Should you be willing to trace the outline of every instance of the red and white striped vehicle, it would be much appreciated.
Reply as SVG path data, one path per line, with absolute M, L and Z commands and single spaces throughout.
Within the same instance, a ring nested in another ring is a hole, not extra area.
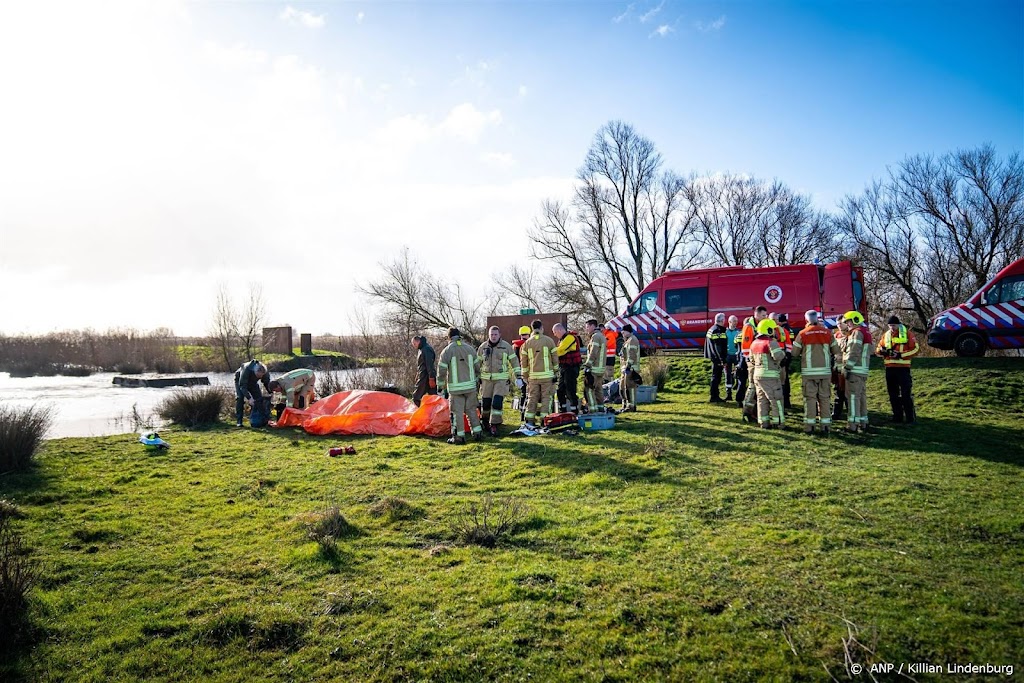
M 964 303 L 941 312 L 931 320 L 926 343 L 935 348 L 954 351 L 961 356 L 982 356 L 987 349 L 1024 349 L 1024 257 L 1005 267 L 989 282 Z

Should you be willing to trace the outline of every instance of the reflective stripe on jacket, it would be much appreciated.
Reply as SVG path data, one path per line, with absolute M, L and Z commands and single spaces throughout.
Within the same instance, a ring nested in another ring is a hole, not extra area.
M 513 381 L 521 375 L 520 364 L 512 345 L 504 340 L 499 340 L 493 347 L 490 342 L 486 341 L 478 348 L 477 353 L 480 363 L 480 377 L 484 380 L 502 381 L 506 379 Z
M 595 367 L 604 368 L 607 350 L 607 336 L 600 330 L 596 330 L 593 334 L 587 346 L 587 355 L 584 364 L 587 367 L 592 369 Z
M 716 323 L 706 332 L 705 357 L 710 359 L 719 363 L 724 363 L 728 354 L 728 338 L 726 328 Z
M 905 325 L 900 325 L 896 337 L 892 335 L 891 330 L 887 330 L 882 337 L 877 349 L 877 353 L 884 356 L 884 363 L 886 367 L 908 367 L 912 364 L 910 358 L 919 352 L 919 347 L 913 335 Z M 900 353 L 901 357 L 897 359 L 886 356 L 881 352 L 889 350 Z
M 753 317 L 749 317 L 744 322 L 740 338 L 741 353 L 749 359 L 751 346 L 757 336 L 756 328 L 756 324 Z
M 449 393 L 462 393 L 470 391 L 476 392 L 479 360 L 475 352 L 459 337 L 455 337 L 442 352 L 438 364 L 437 380 L 439 389 L 446 388 Z
M 774 337 L 760 336 L 750 345 L 750 361 L 754 369 L 753 374 L 754 379 L 765 378 L 779 378 L 781 365 L 785 358 L 785 351 Z
M 798 333 L 792 347 L 792 355 L 800 357 L 802 376 L 810 378 L 825 378 L 830 377 L 833 363 L 833 359 L 840 360 L 840 349 L 834 336 L 823 326 L 819 324 L 807 326 Z
M 865 377 L 869 374 L 872 338 L 869 331 L 861 326 L 853 330 L 846 338 L 846 347 L 844 367 L 853 374 Z
M 606 340 L 606 357 L 615 358 L 617 353 L 617 347 L 618 333 L 612 330 L 607 330 L 602 330 Z
M 523 345 L 520 351 L 520 357 L 523 362 L 522 370 L 524 379 L 531 381 L 551 380 L 554 376 L 554 367 L 557 363 L 553 362 L 556 354 L 556 346 L 554 341 L 551 337 L 535 332 Z
M 640 346 L 635 335 L 632 335 L 628 340 L 624 340 L 620 353 L 621 368 L 628 367 L 639 372 L 640 362 Z

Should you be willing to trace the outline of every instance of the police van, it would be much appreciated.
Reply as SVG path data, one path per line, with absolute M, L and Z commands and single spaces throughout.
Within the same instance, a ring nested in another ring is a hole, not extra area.
M 941 350 L 952 350 L 959 356 L 975 357 L 984 355 L 987 349 L 1024 349 L 1024 257 L 1005 267 L 989 282 L 964 303 L 942 311 L 930 321 L 927 337 L 928 345 Z
M 716 314 L 737 315 L 741 324 L 757 305 L 763 305 L 771 312 L 786 313 L 794 326 L 802 327 L 804 313 L 810 309 L 819 310 L 828 327 L 834 327 L 845 312 L 855 309 L 867 316 L 862 269 L 848 260 L 825 265 L 809 264 L 776 267 L 750 268 L 741 266 L 681 271 L 668 271 L 648 284 L 622 314 L 608 322 L 618 332 L 626 323 L 631 324 L 643 349 L 698 349 L 703 347 L 706 331 L 713 323 Z

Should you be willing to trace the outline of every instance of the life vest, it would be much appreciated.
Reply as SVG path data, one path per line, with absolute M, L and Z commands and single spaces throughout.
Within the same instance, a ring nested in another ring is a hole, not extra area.
M 579 366 L 582 362 L 582 356 L 580 352 L 579 339 L 578 335 L 568 330 L 558 345 L 558 360 L 560 366 Z

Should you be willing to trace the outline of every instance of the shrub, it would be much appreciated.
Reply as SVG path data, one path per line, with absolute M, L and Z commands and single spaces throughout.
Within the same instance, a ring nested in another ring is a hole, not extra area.
M 359 530 L 347 521 L 336 504 L 331 503 L 325 509 L 305 515 L 302 519 L 302 525 L 309 539 L 318 543 L 323 551 L 329 555 L 335 554 L 337 549 L 336 540 L 343 538 L 359 535 Z
M 646 359 L 647 367 L 646 377 L 648 384 L 657 386 L 659 391 L 663 391 L 669 375 L 669 365 L 664 356 L 659 353 L 654 353 Z
M 0 471 L 4 472 L 24 469 L 30 466 L 42 441 L 52 425 L 53 419 L 53 409 L 48 406 L 42 407 L 36 406 L 25 408 L 19 408 L 7 406 L 0 406 Z
M 6 634 L 0 641 L 0 648 L 9 646 L 24 639 L 27 630 L 28 594 L 37 579 L 36 567 L 27 554 L 20 537 L 12 527 L 9 517 L 0 517 L 0 633 Z
M 82 377 L 89 376 L 94 373 L 94 368 L 89 366 L 72 364 L 64 364 L 60 369 L 59 374 L 71 377 Z
M 375 517 L 386 517 L 389 522 L 415 519 L 423 516 L 423 511 L 412 505 L 404 499 L 396 497 L 385 497 L 370 507 L 369 512 Z
M 490 496 L 485 496 L 480 503 L 472 503 L 458 513 L 452 521 L 451 528 L 458 540 L 466 544 L 478 545 L 489 548 L 495 547 L 499 541 L 515 532 L 525 518 L 527 510 L 521 502 L 511 497 L 506 497 L 496 501 Z
M 175 390 L 156 407 L 156 412 L 164 419 L 176 424 L 188 427 L 194 427 L 216 423 L 220 418 L 222 411 L 230 401 L 230 392 L 223 387 L 211 386 L 195 386 Z
M 145 370 L 145 366 L 140 363 L 132 361 L 124 361 L 116 364 L 114 368 L 115 372 L 122 375 L 142 374 Z

